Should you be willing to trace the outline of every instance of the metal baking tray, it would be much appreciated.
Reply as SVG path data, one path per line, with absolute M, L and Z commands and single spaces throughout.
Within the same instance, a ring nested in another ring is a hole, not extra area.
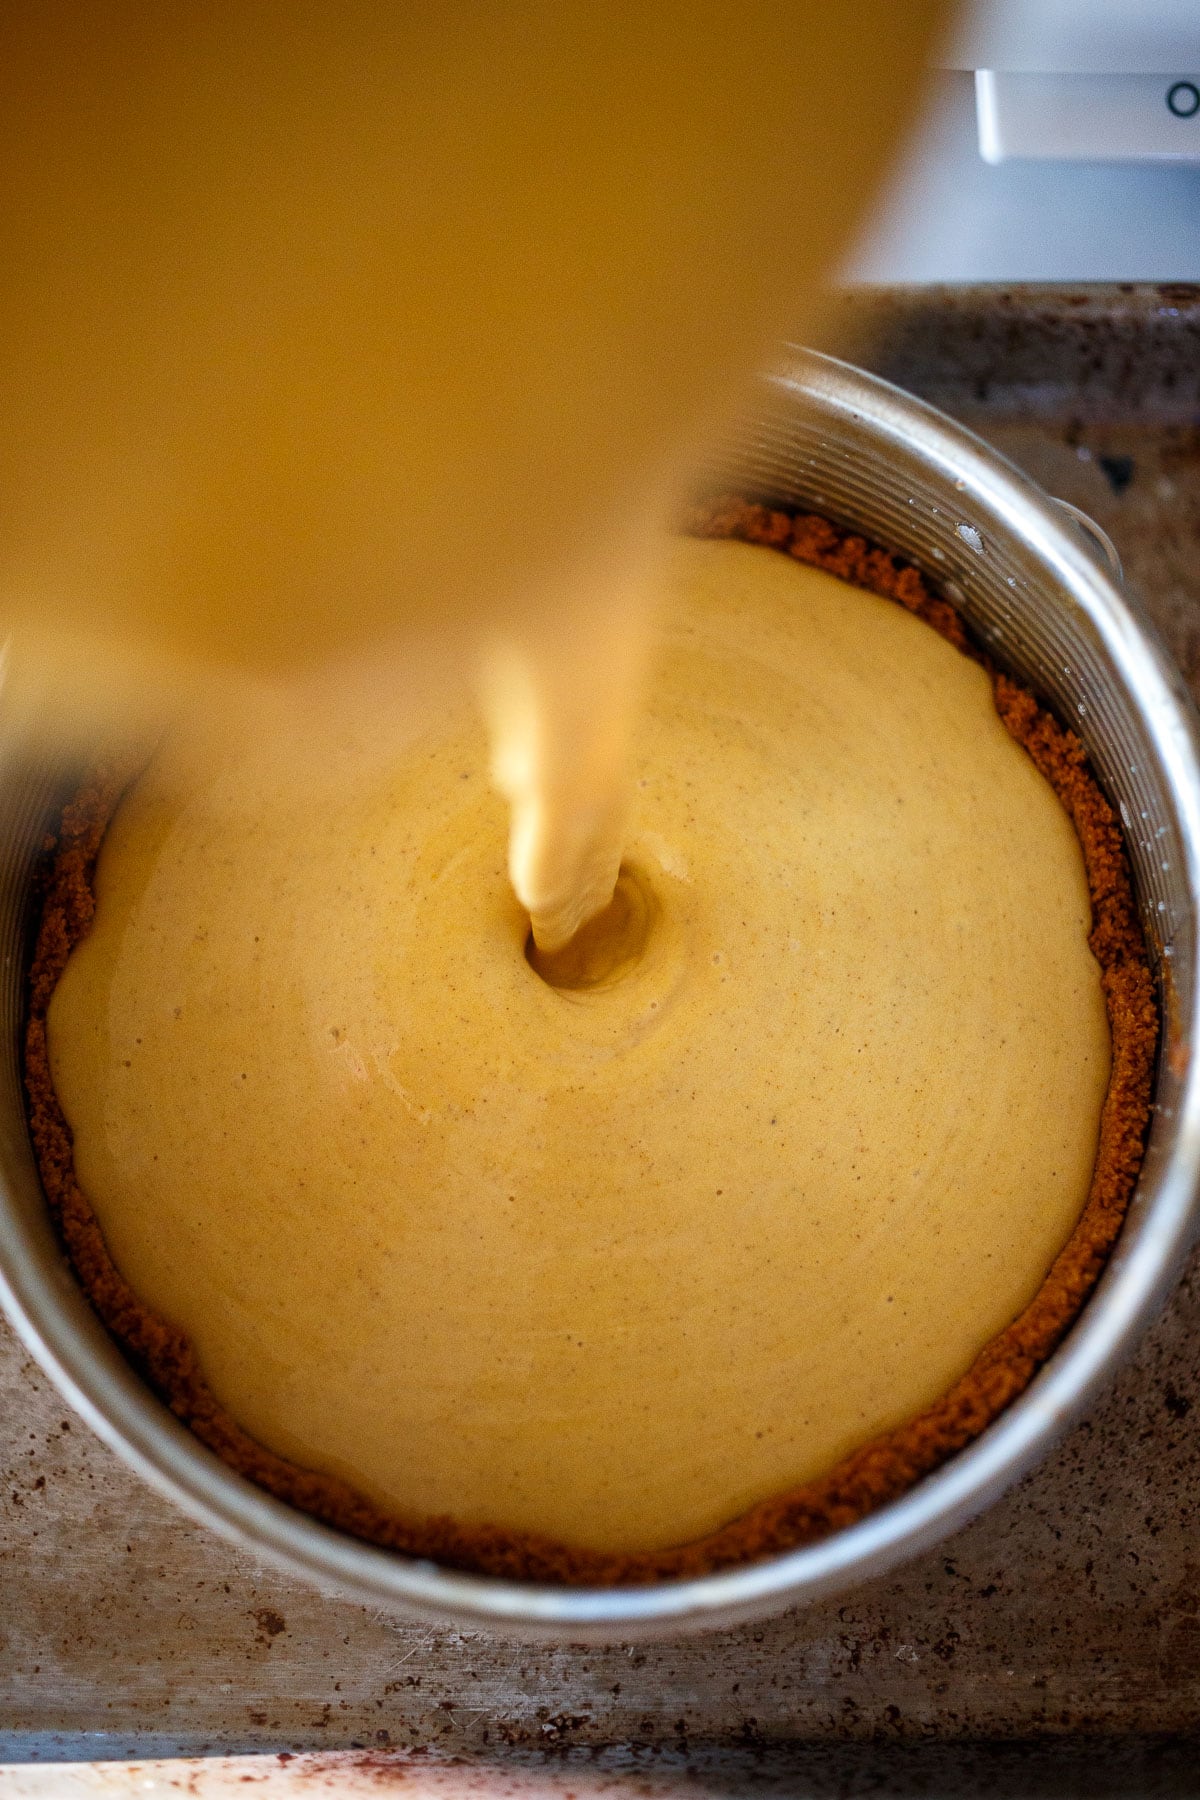
M 572 1790 L 848 1792 L 1200 1792 L 1200 1260 L 1196 1260 L 1109 1394 L 1034 1473 L 973 1526 L 895 1574 L 774 1621 L 674 1643 L 613 1649 L 520 1646 L 394 1620 L 270 1573 L 182 1518 L 91 1437 L 0 1326 L 0 1761 L 343 1750 L 382 1775 L 387 1753 L 405 1752 L 404 1766 L 469 1766 L 482 1791 L 540 1774 Z M 1148 287 L 878 290 L 847 295 L 837 348 L 967 422 L 1058 495 L 1086 509 L 1116 540 L 1131 590 L 1157 622 L 1194 690 L 1200 694 L 1200 288 Z

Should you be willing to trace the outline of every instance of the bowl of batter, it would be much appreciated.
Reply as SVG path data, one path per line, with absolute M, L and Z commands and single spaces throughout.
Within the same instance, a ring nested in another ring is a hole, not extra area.
M 1191 1034 L 1198 782 L 1190 707 L 1152 640 L 1072 523 L 976 439 L 891 388 L 826 359 L 804 355 L 774 380 L 669 554 L 660 655 L 637 747 L 636 790 L 614 906 L 561 956 L 540 953 L 505 880 L 503 816 L 474 721 L 449 717 L 336 807 L 282 801 L 273 775 L 280 746 L 215 768 L 177 738 L 144 770 L 102 770 L 65 797 L 27 771 L 10 771 L 5 929 L 19 943 L 38 842 L 57 818 L 57 856 L 44 866 L 25 1033 L 26 1101 L 17 1083 L 23 957 L 10 956 L 11 1083 L 1 1255 L 11 1316 L 87 1418 L 192 1513 L 288 1564 L 386 1603 L 513 1628 L 609 1636 L 720 1622 L 843 1586 L 952 1529 L 1023 1469 L 1086 1398 L 1152 1308 L 1189 1236 L 1197 1152 Z M 342 733 L 326 757 L 372 760 Z

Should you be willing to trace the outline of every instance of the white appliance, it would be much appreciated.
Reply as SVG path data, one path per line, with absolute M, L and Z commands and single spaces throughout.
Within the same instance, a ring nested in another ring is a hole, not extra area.
M 1200 281 L 1200 0 L 970 0 L 960 14 L 931 78 L 924 115 L 890 186 L 845 269 L 848 279 L 871 281 Z
M 1018 158 L 1120 161 L 1145 160 L 1200 161 L 1200 5 L 1197 0 L 992 0 L 990 5 L 977 2 L 963 16 L 944 63 L 949 68 L 975 71 L 980 152 L 989 163 Z

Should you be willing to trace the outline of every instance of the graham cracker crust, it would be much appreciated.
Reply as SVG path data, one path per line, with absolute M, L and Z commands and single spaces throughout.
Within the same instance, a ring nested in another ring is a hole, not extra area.
M 24 1066 L 31 1134 L 46 1196 L 69 1257 L 96 1311 L 140 1373 L 195 1435 L 239 1472 L 280 1499 L 362 1540 L 464 1570 L 512 1579 L 574 1585 L 633 1585 L 702 1575 L 780 1553 L 829 1535 L 897 1497 L 974 1439 L 1021 1393 L 1067 1331 L 1097 1280 L 1122 1224 L 1139 1173 L 1149 1115 L 1159 1014 L 1119 827 L 1076 738 L 971 643 L 956 609 L 933 593 L 915 568 L 818 516 L 771 509 L 727 497 L 696 508 L 684 527 L 697 536 L 734 538 L 775 549 L 902 605 L 989 671 L 999 717 L 1055 791 L 1080 837 L 1092 905 L 1091 949 L 1100 967 L 1112 1042 L 1112 1069 L 1089 1196 L 1080 1220 L 1032 1302 L 940 1400 L 910 1422 L 865 1444 L 818 1479 L 772 1498 L 699 1540 L 666 1550 L 622 1555 L 595 1552 L 501 1528 L 464 1527 L 448 1517 L 406 1520 L 382 1510 L 341 1480 L 299 1467 L 255 1442 L 215 1400 L 188 1339 L 145 1306 L 115 1266 L 90 1203 L 75 1177 L 71 1133 L 53 1088 L 47 1049 L 46 1008 L 73 948 L 88 932 L 94 912 L 93 873 L 105 832 L 132 771 L 100 766 L 64 809 L 57 838 L 50 844 L 45 898 L 30 971 Z

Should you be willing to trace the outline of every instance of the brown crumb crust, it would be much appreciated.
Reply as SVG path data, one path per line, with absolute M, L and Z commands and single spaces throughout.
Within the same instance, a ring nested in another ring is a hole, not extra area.
M 901 1494 L 977 1436 L 1019 1395 L 1064 1335 L 1094 1285 L 1120 1229 L 1140 1168 L 1149 1113 L 1159 1015 L 1119 827 L 1089 769 L 1081 743 L 972 645 L 953 606 L 930 591 L 919 571 L 818 516 L 796 515 L 727 497 L 698 507 L 685 524 L 697 536 L 736 538 L 775 549 L 903 605 L 989 670 L 1001 719 L 1054 789 L 1075 826 L 1083 851 L 1092 903 L 1091 948 L 1101 968 L 1112 1041 L 1112 1067 L 1089 1198 L 1077 1226 L 1029 1307 L 982 1351 L 968 1372 L 935 1405 L 905 1424 L 865 1444 L 817 1480 L 767 1500 L 703 1539 L 666 1550 L 624 1555 L 600 1553 L 496 1527 L 466 1527 L 447 1517 L 408 1520 L 386 1512 L 341 1480 L 299 1467 L 256 1443 L 215 1400 L 188 1339 L 146 1307 L 115 1267 L 95 1215 L 75 1176 L 71 1133 L 54 1092 L 47 1051 L 46 1008 L 73 947 L 88 933 L 94 910 L 93 873 L 103 836 L 132 771 L 99 767 L 64 810 L 53 853 L 30 976 L 25 1071 L 31 1131 L 45 1192 L 71 1261 L 100 1318 L 150 1384 L 200 1439 L 239 1472 L 281 1499 L 358 1538 L 452 1567 L 520 1580 L 579 1585 L 638 1584 L 696 1576 L 790 1550 L 847 1526 Z

